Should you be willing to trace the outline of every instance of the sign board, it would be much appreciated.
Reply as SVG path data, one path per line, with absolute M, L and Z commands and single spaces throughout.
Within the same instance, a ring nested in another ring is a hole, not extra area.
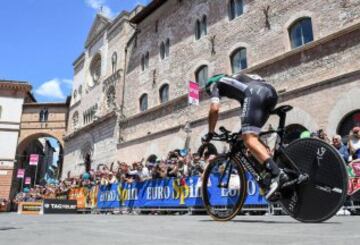
M 43 209 L 43 213 L 46 214 L 76 214 L 77 212 L 77 201 L 75 200 L 68 200 L 50 199 L 45 199 L 44 202 Z
M 32 154 L 30 155 L 29 164 L 31 166 L 37 166 L 39 161 L 39 155 L 37 154 Z
M 25 169 L 18 169 L 17 174 L 17 178 L 24 178 L 25 174 Z
M 20 202 L 18 205 L 18 213 L 21 214 L 38 215 L 42 214 L 43 208 L 43 203 L 41 202 Z
M 27 185 L 31 184 L 31 177 L 26 177 L 25 180 L 24 184 L 25 182 L 25 185 Z
M 189 84 L 189 88 L 188 103 L 192 105 L 199 105 L 200 95 L 200 88 L 198 83 L 190 81 Z

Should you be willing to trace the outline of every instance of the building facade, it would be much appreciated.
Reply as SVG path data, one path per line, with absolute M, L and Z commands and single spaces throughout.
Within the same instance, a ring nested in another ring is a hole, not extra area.
M 254 73 L 261 75 L 278 90 L 281 104 L 291 104 L 294 108 L 289 114 L 287 122 L 289 135 L 304 130 L 315 131 L 322 128 L 330 135 L 339 133 L 345 136 L 353 126 L 360 123 L 360 100 L 356 99 L 360 91 L 360 1 L 356 0 L 301 1 L 220 0 L 155 0 L 145 7 L 136 9 L 127 26 L 133 28 L 130 35 L 120 35 L 126 40 L 113 43 L 105 42 L 109 50 L 115 45 L 126 43 L 126 51 L 122 61 L 123 72 L 115 93 L 118 109 L 113 113 L 113 117 L 101 117 L 87 127 L 93 132 L 88 135 L 80 130 L 84 142 L 91 138 L 93 142 L 103 140 L 110 127 L 105 125 L 113 122 L 116 129 L 111 131 L 112 140 L 105 144 L 107 151 L 92 152 L 94 163 L 101 163 L 101 159 L 118 160 L 129 162 L 153 155 L 163 156 L 170 150 L 187 146 L 196 149 L 200 144 L 200 137 L 207 132 L 207 116 L 209 101 L 206 95 L 202 93 L 199 106 L 187 106 L 188 81 L 197 81 L 202 87 L 209 76 L 220 73 L 232 74 L 237 72 Z M 224 99 L 221 105 L 221 113 L 219 125 L 223 125 L 232 130 L 240 130 L 239 106 L 237 102 Z M 69 170 L 75 169 L 77 162 L 74 151 L 69 147 L 69 155 L 74 154 L 73 163 L 69 162 Z M 277 118 L 272 116 L 265 127 L 277 126 Z M 91 60 L 86 51 L 82 58 L 87 65 Z M 96 96 L 90 96 L 100 102 L 103 94 L 100 90 Z M 91 68 L 83 64 L 84 73 L 91 74 Z M 91 107 L 91 103 L 82 99 L 81 106 Z M 80 145 L 74 140 L 69 137 L 69 145 Z M 89 78 L 83 76 L 79 81 L 87 82 Z M 105 79 L 100 82 L 100 87 L 106 86 Z M 75 73 L 75 84 L 80 73 Z
M 0 199 L 8 199 L 10 194 L 11 189 L 12 179 L 15 174 L 16 156 L 16 151 L 20 129 L 21 116 L 24 102 L 33 99 L 29 93 L 31 90 L 31 85 L 26 82 L 14 81 L 0 80 Z
M 100 163 L 109 165 L 116 160 L 116 155 L 118 139 L 118 121 L 121 115 L 119 114 L 121 105 L 122 87 L 124 76 L 125 59 L 127 46 L 133 35 L 135 28 L 128 22 L 139 10 L 137 7 L 132 13 L 123 12 L 113 20 L 109 20 L 100 14 L 97 15 L 89 32 L 85 45 L 85 50 L 73 64 L 74 70 L 73 89 L 69 113 L 68 130 L 64 139 L 66 144 L 64 162 L 63 176 L 68 175 L 78 175 L 87 170 L 94 168 Z

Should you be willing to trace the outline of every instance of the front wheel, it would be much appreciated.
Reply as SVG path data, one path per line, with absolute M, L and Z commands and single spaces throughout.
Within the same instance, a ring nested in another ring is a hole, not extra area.
M 285 153 L 289 159 L 291 159 L 302 172 L 307 174 L 309 179 L 303 183 L 281 190 L 283 198 L 280 202 L 285 210 L 294 218 L 303 222 L 321 222 L 333 217 L 344 203 L 347 195 L 347 174 L 345 164 L 338 152 L 330 145 L 321 140 L 309 138 L 310 139 L 300 139 L 293 142 L 285 148 Z M 279 165 L 286 168 L 289 164 L 279 159 Z
M 239 162 L 224 156 L 217 157 L 209 163 L 204 171 L 202 183 L 202 194 L 204 206 L 207 212 L 214 220 L 221 221 L 226 221 L 230 220 L 236 216 L 243 206 L 246 195 L 247 186 L 246 177 L 243 169 Z

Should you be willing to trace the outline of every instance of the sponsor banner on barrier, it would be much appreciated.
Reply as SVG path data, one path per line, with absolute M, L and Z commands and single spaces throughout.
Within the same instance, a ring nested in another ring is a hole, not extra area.
M 88 189 L 84 187 L 79 187 L 77 188 L 71 188 L 68 193 L 68 199 L 71 200 L 76 200 L 77 202 L 77 208 L 79 209 L 83 209 L 88 208 L 87 197 L 88 199 Z
M 42 202 L 20 202 L 18 205 L 18 213 L 20 214 L 24 214 L 37 215 L 41 214 L 42 210 L 43 204 Z
M 146 181 L 141 183 L 123 184 L 116 184 L 105 186 L 100 186 L 98 192 L 97 207 L 101 209 L 110 209 L 122 207 L 146 208 L 147 207 L 202 207 L 203 205 L 201 194 L 201 180 L 199 176 L 180 179 L 163 179 Z M 218 176 L 214 175 L 210 180 L 211 186 L 209 186 L 209 191 L 213 193 L 211 201 L 214 204 L 221 205 L 227 203 L 231 197 L 237 193 L 231 191 L 227 191 L 224 189 L 218 189 L 217 184 Z M 257 184 L 250 174 L 247 173 L 248 195 L 244 205 L 265 205 L 267 204 L 265 200 L 259 193 L 259 189 Z M 229 183 L 235 186 L 240 183 Z
M 76 214 L 77 212 L 77 201 L 75 200 L 68 200 L 50 199 L 46 199 L 44 200 L 43 209 L 43 213 L 46 214 Z

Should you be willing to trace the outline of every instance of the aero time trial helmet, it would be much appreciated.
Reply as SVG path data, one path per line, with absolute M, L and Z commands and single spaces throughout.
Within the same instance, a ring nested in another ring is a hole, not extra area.
M 211 87 L 212 85 L 217 83 L 219 80 L 225 76 L 225 74 L 219 74 L 215 75 L 208 79 L 207 83 L 206 84 L 206 91 L 209 96 L 211 95 Z

